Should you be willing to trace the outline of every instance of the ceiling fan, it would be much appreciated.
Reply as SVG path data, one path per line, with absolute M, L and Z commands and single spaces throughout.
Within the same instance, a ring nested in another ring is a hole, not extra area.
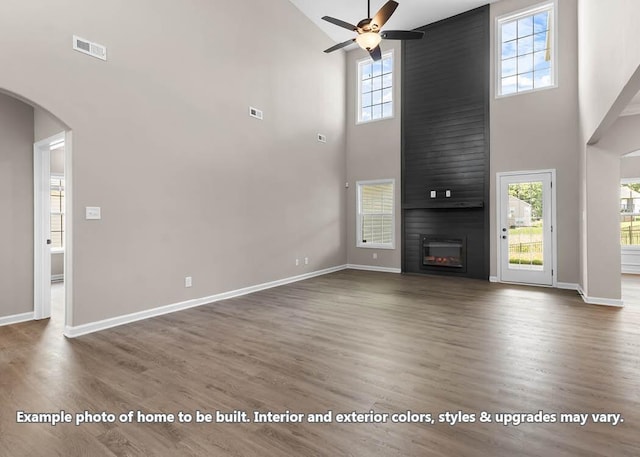
M 327 16 L 322 17 L 322 19 L 336 25 L 357 33 L 356 37 L 327 49 L 323 52 L 329 53 L 347 46 L 355 41 L 360 47 L 368 52 L 374 61 L 379 61 L 382 57 L 382 53 L 379 45 L 382 39 L 399 40 L 413 40 L 423 38 L 425 32 L 419 31 L 403 31 L 397 30 L 381 31 L 381 29 L 391 16 L 399 5 L 396 1 L 390 0 L 386 2 L 373 18 L 371 18 L 370 9 L 370 0 L 368 0 L 367 18 L 361 20 L 357 25 L 353 25 L 344 21 Z

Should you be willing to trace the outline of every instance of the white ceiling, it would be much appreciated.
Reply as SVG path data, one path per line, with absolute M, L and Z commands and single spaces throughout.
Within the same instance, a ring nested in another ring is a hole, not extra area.
M 383 30 L 409 30 L 435 22 L 489 3 L 493 3 L 499 0 L 397 0 L 399 5 L 391 18 L 383 28 Z M 352 32 L 322 20 L 323 15 L 330 16 L 355 25 L 367 15 L 367 0 L 289 0 L 296 6 L 312 21 L 332 39 L 337 43 L 342 42 L 354 37 Z M 373 16 L 387 0 L 371 0 L 371 15 Z

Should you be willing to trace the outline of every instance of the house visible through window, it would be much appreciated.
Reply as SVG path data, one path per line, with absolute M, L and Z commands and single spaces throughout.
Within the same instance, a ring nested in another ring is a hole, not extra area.
M 554 2 L 548 2 L 523 12 L 498 18 L 496 37 L 498 44 L 496 64 L 497 83 L 496 94 L 502 96 L 517 94 L 551 87 L 555 87 L 555 47 Z
M 52 176 L 50 183 L 50 198 L 51 212 L 50 216 L 51 248 L 59 250 L 63 249 L 64 245 L 64 219 L 65 197 L 64 187 L 65 183 L 64 177 L 58 176 Z
M 368 122 L 393 117 L 393 54 L 390 52 L 383 55 L 382 60 L 375 62 L 368 58 L 358 62 L 358 108 L 357 119 L 359 123 Z
M 622 246 L 640 246 L 640 182 L 632 182 L 630 183 L 622 184 L 620 188 L 620 213 L 621 235 L 620 239 Z
M 391 249 L 395 248 L 394 219 L 394 180 L 381 180 L 377 181 L 357 181 L 357 247 Z

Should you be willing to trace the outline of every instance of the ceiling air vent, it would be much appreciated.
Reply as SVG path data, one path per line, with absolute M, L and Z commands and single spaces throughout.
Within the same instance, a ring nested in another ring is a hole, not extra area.
M 74 35 L 73 38 L 73 49 L 96 58 L 107 61 L 107 50 L 105 46 L 98 44 Z

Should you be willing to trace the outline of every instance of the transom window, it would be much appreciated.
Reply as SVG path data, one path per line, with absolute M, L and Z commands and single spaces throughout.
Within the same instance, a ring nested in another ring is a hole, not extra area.
M 365 59 L 358 62 L 358 99 L 357 122 L 362 123 L 384 119 L 393 117 L 393 53 L 389 52 L 383 55 L 380 61 L 375 62 L 370 58 Z
M 496 34 L 498 45 L 496 73 L 498 81 L 496 91 L 497 96 L 504 96 L 554 87 L 556 86 L 555 49 L 554 2 L 548 2 L 522 12 L 498 18 Z
M 394 249 L 395 245 L 394 220 L 394 179 L 371 181 L 357 181 L 357 247 L 385 249 Z

